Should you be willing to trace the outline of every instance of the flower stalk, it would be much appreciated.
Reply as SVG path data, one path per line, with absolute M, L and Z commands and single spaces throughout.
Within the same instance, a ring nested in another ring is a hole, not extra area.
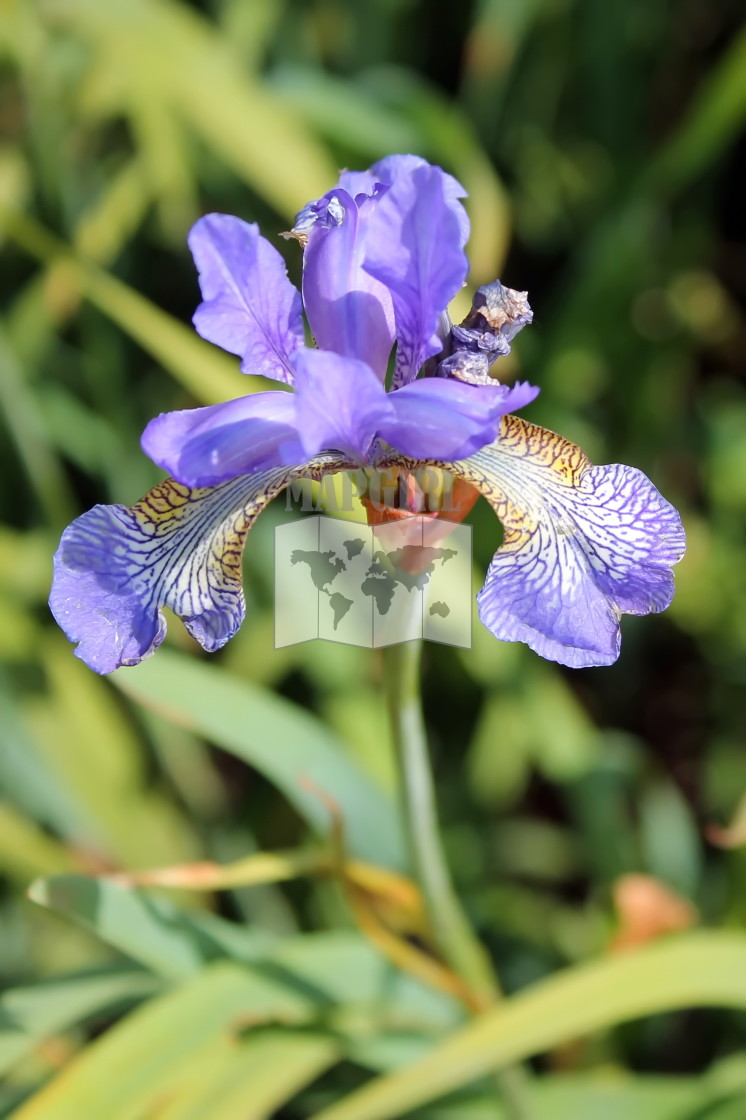
M 387 647 L 383 652 L 384 684 L 399 772 L 404 815 L 415 875 L 422 894 L 433 945 L 444 961 L 463 982 L 468 1005 L 473 1014 L 478 1015 L 496 1003 L 502 996 L 501 988 L 488 954 L 472 929 L 452 882 L 443 850 L 421 701 L 420 676 L 422 641 L 411 641 Z M 510 1120 L 530 1120 L 525 1071 L 519 1066 L 498 1071 L 496 1078 Z
M 384 650 L 385 684 L 400 776 L 406 825 L 416 879 L 421 889 L 433 941 L 445 961 L 466 983 L 471 995 L 472 1010 L 479 1012 L 492 1003 L 499 994 L 486 952 L 473 933 L 451 882 L 441 842 L 434 788 L 420 698 L 419 677 L 422 641 L 411 641 L 391 646 Z

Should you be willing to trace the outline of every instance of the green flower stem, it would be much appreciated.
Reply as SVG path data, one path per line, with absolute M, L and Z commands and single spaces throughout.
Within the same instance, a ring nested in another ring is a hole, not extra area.
M 489 957 L 470 925 L 451 880 L 441 841 L 434 787 L 421 702 L 420 683 L 422 641 L 411 641 L 384 648 L 384 682 L 399 769 L 405 819 L 416 878 L 421 891 L 434 943 L 446 964 L 460 977 L 470 994 L 469 1004 L 476 1015 L 501 999 L 502 993 Z M 525 1071 L 517 1066 L 499 1071 L 497 1079 L 509 1120 L 529 1120 Z

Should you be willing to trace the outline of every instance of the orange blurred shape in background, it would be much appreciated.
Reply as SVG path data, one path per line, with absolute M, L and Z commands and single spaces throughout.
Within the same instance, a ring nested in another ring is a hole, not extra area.
M 619 921 L 619 928 L 609 947 L 612 952 L 622 951 L 645 943 L 658 937 L 690 927 L 699 919 L 698 911 L 693 905 L 660 880 L 642 873 L 629 873 L 617 879 L 613 888 L 613 898 Z

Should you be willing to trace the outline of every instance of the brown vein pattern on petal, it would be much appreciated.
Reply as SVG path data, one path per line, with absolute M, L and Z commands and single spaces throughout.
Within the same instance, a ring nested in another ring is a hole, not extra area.
M 191 634 L 208 652 L 220 648 L 236 631 L 244 618 L 245 604 L 242 586 L 242 555 L 248 531 L 271 500 L 293 480 L 302 477 L 316 478 L 352 466 L 348 461 L 333 455 L 322 455 L 300 467 L 275 469 L 255 475 L 244 475 L 213 488 L 191 489 L 170 478 L 159 484 L 133 506 L 98 505 L 72 523 L 64 533 L 55 557 L 55 574 L 49 606 L 70 640 L 79 643 L 76 654 L 97 671 L 105 674 L 122 665 L 135 665 L 155 651 L 165 635 L 165 621 L 160 608 L 167 605 L 181 618 Z
M 476 487 L 492 505 L 505 529 L 504 541 L 494 557 L 478 599 L 480 619 L 501 640 L 525 642 L 540 655 L 574 667 L 609 664 L 618 657 L 620 640 L 619 619 L 622 613 L 643 614 L 666 609 L 674 592 L 671 568 L 684 554 L 685 538 L 679 515 L 640 470 L 622 465 L 593 466 L 580 448 L 554 433 L 510 415 L 503 418 L 498 440 L 465 460 L 445 465 Z

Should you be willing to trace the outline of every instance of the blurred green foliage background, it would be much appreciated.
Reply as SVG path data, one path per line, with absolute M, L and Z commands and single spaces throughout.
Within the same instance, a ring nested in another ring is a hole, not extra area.
M 543 390 L 528 416 L 580 443 L 594 460 L 639 465 L 683 512 L 690 544 L 666 615 L 625 621 L 622 659 L 612 668 L 570 673 L 476 629 L 470 652 L 427 647 L 425 696 L 448 853 L 459 890 L 511 993 L 563 968 L 606 956 L 626 917 L 613 900 L 622 875 L 649 874 L 697 908 L 703 926 L 742 929 L 746 916 L 744 840 L 746 632 L 746 393 L 742 371 L 746 288 L 742 125 L 746 114 L 746 40 L 735 1 L 439 0 L 0 0 L 0 364 L 2 511 L 0 534 L 0 976 L 9 990 L 0 1002 L 0 1115 L 33 1120 L 221 1120 L 307 1116 L 368 1079 L 420 1055 L 461 1017 L 453 1001 L 393 972 L 358 931 L 343 891 L 327 876 L 203 894 L 140 892 L 79 876 L 209 859 L 229 862 L 255 850 L 302 849 L 329 829 L 328 808 L 299 779 L 307 774 L 346 810 L 351 854 L 402 869 L 394 772 L 375 655 L 321 642 L 275 652 L 272 645 L 272 525 L 288 515 L 272 507 L 246 549 L 248 619 L 237 639 L 208 663 L 176 623 L 156 660 L 102 681 L 79 663 L 45 611 L 53 550 L 64 524 L 97 501 L 134 501 L 161 476 L 139 450 L 139 432 L 157 411 L 219 401 L 245 390 L 234 360 L 198 340 L 189 323 L 199 295 L 184 236 L 198 215 L 215 209 L 258 221 L 300 278 L 298 248 L 277 240 L 298 208 L 333 185 L 338 167 L 362 168 L 389 152 L 416 152 L 454 172 L 470 193 L 472 286 L 495 278 L 529 292 L 536 318 L 506 362 Z M 538 1062 L 537 1115 L 555 1120 L 741 1120 L 746 1114 L 746 1023 L 733 1011 L 672 1012 L 577 1038 L 566 1023 Z M 487 1088 L 467 1078 L 461 1095 L 424 1108 L 427 1118 L 500 1116 Z M 480 503 L 472 516 L 477 564 L 484 570 L 500 536 L 492 513 Z M 226 1024 L 244 1023 L 239 1049 L 224 1040 Z M 734 821 L 727 848 L 707 839 Z

